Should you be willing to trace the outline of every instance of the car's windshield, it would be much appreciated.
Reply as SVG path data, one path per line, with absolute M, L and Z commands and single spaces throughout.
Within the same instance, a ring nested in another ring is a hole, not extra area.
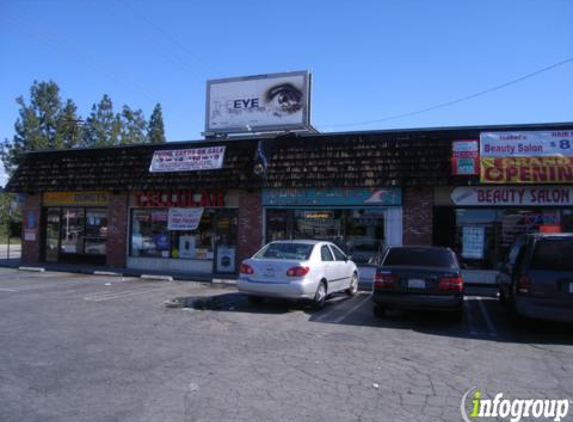
M 569 238 L 565 238 L 563 239 L 549 239 L 541 240 L 536 243 L 530 267 L 531 269 L 542 270 L 565 271 L 573 271 L 573 239 Z
M 385 266 L 415 266 L 440 267 L 457 268 L 457 263 L 452 253 L 446 249 L 411 248 L 391 248 L 385 258 L 383 264 Z
M 313 245 L 294 243 L 270 243 L 255 256 L 256 259 L 270 259 L 301 260 L 308 260 L 312 251 Z

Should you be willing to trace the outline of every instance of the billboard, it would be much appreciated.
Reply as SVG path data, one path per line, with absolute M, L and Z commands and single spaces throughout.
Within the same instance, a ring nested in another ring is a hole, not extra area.
M 206 114 L 205 133 L 233 133 L 306 128 L 310 123 L 310 75 L 308 71 L 292 72 L 212 80 L 207 81 Z
M 480 134 L 480 154 L 481 182 L 495 184 L 550 183 L 573 183 L 573 131 L 524 131 L 522 132 L 485 132 Z

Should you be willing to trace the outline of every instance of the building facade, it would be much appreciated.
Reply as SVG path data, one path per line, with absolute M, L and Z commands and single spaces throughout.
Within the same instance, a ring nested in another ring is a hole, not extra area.
M 535 149 L 546 141 L 538 137 L 556 133 L 557 149 L 573 136 L 573 123 L 496 126 L 387 131 L 206 141 L 92 149 L 35 152 L 27 154 L 5 189 L 23 194 L 23 264 L 68 263 L 171 272 L 234 275 L 241 260 L 252 255 L 266 242 L 279 239 L 313 238 L 328 239 L 340 245 L 360 264 L 368 264 L 369 260 L 387 246 L 410 244 L 451 246 L 467 268 L 491 269 L 501 261 L 517 235 L 533 231 L 573 231 L 573 165 L 570 150 L 565 148 L 544 155 Z M 512 136 L 529 136 L 536 141 L 518 155 L 502 149 L 504 142 L 520 142 Z M 499 136 L 490 142 L 493 153 L 472 150 L 474 144 L 484 146 L 488 136 Z M 456 148 L 461 141 L 463 151 L 457 156 Z M 154 171 L 160 159 L 163 171 Z

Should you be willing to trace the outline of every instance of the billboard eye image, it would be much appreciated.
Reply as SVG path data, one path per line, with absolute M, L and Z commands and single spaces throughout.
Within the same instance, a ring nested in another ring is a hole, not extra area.
M 278 117 L 287 114 L 292 114 L 302 109 L 303 92 L 292 84 L 290 83 L 283 83 L 269 88 L 265 96 L 266 103 L 268 103 L 270 108 L 273 110 L 273 114 Z

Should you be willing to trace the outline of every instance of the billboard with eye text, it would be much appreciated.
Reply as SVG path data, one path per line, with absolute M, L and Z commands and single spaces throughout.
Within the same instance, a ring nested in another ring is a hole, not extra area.
M 310 124 L 310 75 L 308 71 L 290 72 L 234 78 L 219 79 L 207 81 L 206 122 L 205 130 L 206 134 L 226 133 L 248 133 L 265 131 L 303 129 Z

